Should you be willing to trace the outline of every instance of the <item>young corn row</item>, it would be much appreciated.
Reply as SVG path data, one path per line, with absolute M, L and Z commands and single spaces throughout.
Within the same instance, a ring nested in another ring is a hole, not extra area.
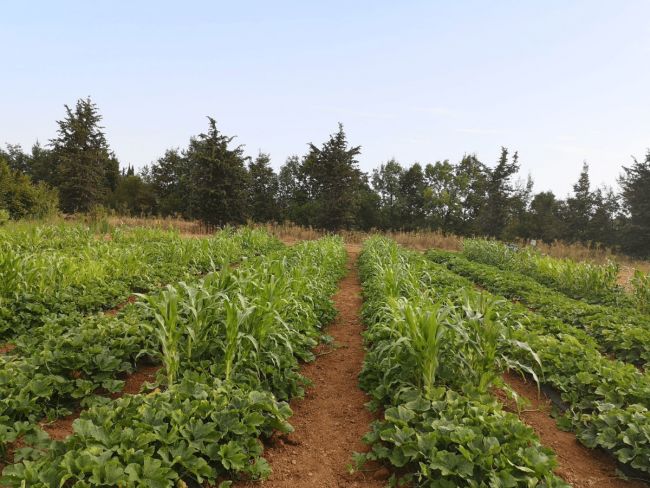
M 590 304 L 583 301 L 573 300 L 540 284 L 531 278 L 516 272 L 501 270 L 497 267 L 470 261 L 456 254 L 437 250 L 429 250 L 426 254 L 429 259 L 445 265 L 452 271 L 469 278 L 474 282 L 493 292 L 514 300 L 519 300 L 549 318 L 556 318 L 574 326 L 581 327 L 600 344 L 605 351 L 616 356 L 620 360 L 638 365 L 646 365 L 650 360 L 650 317 L 624 309 Z
M 297 372 L 298 359 L 313 360 L 311 349 L 321 337 L 321 328 L 337 315 L 330 296 L 336 291 L 336 281 L 342 276 L 347 255 L 339 238 L 327 238 L 316 242 L 299 244 L 288 249 L 244 262 L 236 269 L 225 267 L 219 272 L 189 284 L 168 287 L 153 298 L 141 301 L 137 309 L 158 340 L 166 373 L 160 373 L 156 384 L 148 385 L 149 394 L 127 395 L 114 402 L 95 400 L 73 425 L 75 433 L 64 442 L 41 440 L 48 452 L 32 453 L 41 456 L 5 468 L 3 482 L 12 486 L 37 487 L 70 485 L 77 487 L 104 486 L 171 487 L 179 480 L 207 481 L 212 484 L 224 478 L 264 479 L 271 470 L 260 455 L 262 448 L 257 438 L 278 429 L 286 433 L 293 428 L 286 422 L 292 411 L 283 400 L 302 393 L 301 385 L 309 382 Z
M 155 229 L 132 229 L 128 233 L 118 228 L 113 233 L 113 239 L 107 242 L 68 230 L 60 235 L 43 232 L 36 236 L 51 240 L 51 247 L 43 247 L 31 241 L 26 244 L 18 244 L 15 239 L 0 239 L 0 338 L 10 338 L 65 315 L 77 322 L 86 314 L 112 308 L 124 301 L 135 291 L 151 290 L 165 283 L 212 270 L 220 266 L 220 259 L 231 261 L 245 255 L 252 255 L 279 243 L 260 231 L 243 230 L 235 233 L 227 229 L 210 239 L 182 239 L 178 232 Z
M 543 285 L 565 294 L 571 298 L 608 306 L 618 307 L 646 314 L 650 313 L 650 276 L 637 269 L 631 282 L 632 293 L 627 293 L 623 287 L 618 284 L 620 265 L 612 260 L 601 266 L 589 261 L 575 261 L 571 259 L 556 260 L 542 254 L 535 248 L 529 248 L 518 251 L 498 242 L 479 239 L 468 239 L 463 242 L 463 256 L 470 260 L 497 267 L 503 270 L 518 272 L 534 279 Z
M 384 405 L 385 422 L 375 422 L 363 441 L 373 446 L 369 453 L 354 455 L 358 469 L 368 460 L 386 462 L 409 471 L 404 480 L 414 479 L 421 486 L 440 488 L 491 486 L 527 487 L 569 486 L 551 472 L 557 465 L 554 451 L 540 444 L 539 438 L 514 415 L 503 411 L 498 401 L 487 393 L 491 388 L 504 385 L 499 376 L 500 372 L 512 368 L 532 371 L 527 361 L 535 362 L 535 356 L 526 344 L 515 339 L 514 332 L 499 310 L 503 302 L 465 286 L 467 282 L 446 272 L 444 285 L 428 286 L 440 280 L 427 270 L 428 264 L 419 254 L 399 249 L 396 244 L 384 238 L 377 237 L 367 240 L 358 261 L 364 294 L 363 317 L 368 329 L 365 335 L 372 346 L 365 359 L 359 385 L 371 394 L 372 400 L 368 405 L 372 410 Z M 518 351 L 521 359 L 517 361 L 507 357 L 511 351 Z
M 643 478 L 650 479 L 650 412 L 650 377 L 631 365 L 617 360 L 611 360 L 600 353 L 600 344 L 581 327 L 576 327 L 556 318 L 550 318 L 540 311 L 534 312 L 517 303 L 505 302 L 503 306 L 507 319 L 513 326 L 520 325 L 514 335 L 526 341 L 541 359 L 541 364 L 534 364 L 534 369 L 541 381 L 547 383 L 561 393 L 562 399 L 569 407 L 564 416 L 557 418 L 558 428 L 577 431 L 577 438 L 588 447 L 600 447 L 613 454 L 620 463 L 637 470 Z M 443 276 L 442 280 L 433 282 L 434 286 L 449 279 L 445 274 L 458 273 L 471 279 L 465 286 L 473 286 L 474 282 L 491 287 L 492 282 L 485 279 L 490 273 L 489 267 L 468 261 L 448 253 L 432 250 L 427 252 L 427 257 L 432 260 L 429 276 Z M 518 282 L 506 274 L 497 281 L 502 285 L 511 284 L 516 287 Z M 519 352 L 511 351 L 512 359 L 518 358 Z M 457 279 L 464 279 L 457 275 L 453 275 Z

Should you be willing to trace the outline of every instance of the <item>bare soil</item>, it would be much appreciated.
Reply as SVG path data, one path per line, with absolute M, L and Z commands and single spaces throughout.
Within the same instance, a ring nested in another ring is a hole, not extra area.
M 529 400 L 532 405 L 525 407 L 519 416 L 521 420 L 534 429 L 536 434 L 540 436 L 542 444 L 553 448 L 557 455 L 557 459 L 560 465 L 556 472 L 559 476 L 575 488 L 647 488 L 646 484 L 631 480 L 625 481 L 617 477 L 615 473 L 616 467 L 613 459 L 600 450 L 588 448 L 575 439 L 575 433 L 564 432 L 557 428 L 555 420 L 550 415 L 553 404 L 542 392 L 539 401 L 537 387 L 533 382 L 524 380 L 521 376 L 515 373 L 505 373 L 503 378 L 507 384 L 521 396 Z M 498 399 L 507 405 L 506 409 L 516 414 L 517 410 L 512 401 L 508 402 L 505 392 L 500 390 L 495 393 Z
M 289 420 L 296 432 L 280 436 L 276 434 L 271 440 L 272 446 L 266 446 L 263 454 L 274 471 L 264 485 L 270 488 L 331 487 L 384 487 L 390 474 L 388 470 L 379 466 L 368 466 L 372 471 L 349 474 L 345 464 L 353 464 L 351 457 L 353 452 L 367 452 L 369 447 L 361 443 L 361 439 L 370 429 L 370 423 L 381 416 L 367 410 L 363 405 L 371 399 L 358 388 L 357 374 L 361 371 L 364 354 L 361 321 L 359 313 L 362 301 L 356 266 L 355 266 L 360 246 L 347 246 L 351 262 L 351 271 L 341 281 L 338 293 L 333 297 L 340 316 L 329 327 L 328 332 L 339 346 L 318 357 L 315 362 L 303 365 L 302 374 L 314 381 L 317 387 L 306 387 L 305 398 L 292 402 L 293 416 Z M 238 483 L 239 488 L 247 483 Z

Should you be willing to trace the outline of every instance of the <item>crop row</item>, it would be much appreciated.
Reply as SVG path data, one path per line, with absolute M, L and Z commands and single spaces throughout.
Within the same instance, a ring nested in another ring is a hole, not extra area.
M 582 329 L 555 318 L 550 318 L 540 311 L 534 312 L 517 303 L 503 302 L 502 313 L 505 320 L 511 323 L 516 337 L 526 341 L 539 357 L 541 364 L 534 364 L 534 369 L 540 379 L 560 392 L 563 401 L 570 406 L 563 417 L 557 418 L 558 426 L 564 430 L 575 430 L 579 440 L 589 447 L 600 447 L 612 453 L 622 463 L 644 473 L 650 473 L 650 377 L 629 364 L 604 357 L 596 340 Z M 450 269 L 471 279 L 466 286 L 473 286 L 475 282 L 483 284 L 492 284 L 482 278 L 492 276 L 490 267 L 468 261 L 443 251 L 431 250 L 425 255 L 433 261 L 426 280 L 432 286 L 443 286 L 450 278 L 444 274 L 451 274 Z M 520 356 L 519 351 L 512 351 L 508 354 L 513 360 Z M 505 275 L 498 283 L 515 279 Z M 456 279 L 463 279 L 456 275 L 451 275 Z
M 107 393 L 120 391 L 124 383 L 116 378 L 120 373 L 131 373 L 136 369 L 138 361 L 153 359 L 160 344 L 151 333 L 151 314 L 140 307 L 131 306 L 122 310 L 118 316 L 100 314 L 77 317 L 62 315 L 52 315 L 44 317 L 45 324 L 20 335 L 12 341 L 16 348 L 0 356 L 0 417 L 11 422 L 27 422 L 32 424 L 46 416 L 50 419 L 73 412 L 81 401 L 101 400 L 92 394 L 100 387 Z M 220 239 L 228 252 L 223 255 L 214 255 L 224 264 L 234 257 L 238 260 L 262 252 L 265 248 L 276 247 L 276 242 L 267 233 L 243 231 L 229 238 L 232 244 L 225 244 L 225 236 Z M 227 265 L 219 276 L 228 275 Z M 232 254 L 233 249 L 245 254 Z M 192 281 L 198 281 L 197 277 L 190 275 Z M 255 244 L 243 245 L 247 241 Z
M 221 261 L 231 262 L 278 246 L 279 242 L 264 232 L 244 230 L 235 233 L 226 229 L 210 239 L 182 239 L 178 232 L 136 228 L 129 231 L 114 231 L 114 240 L 106 242 L 95 239 L 86 241 L 85 245 L 59 249 L 40 249 L 36 252 L 8 244 L 0 248 L 0 337 L 11 337 L 67 315 L 72 322 L 77 322 L 87 314 L 114 307 L 125 300 L 135 291 L 150 290 L 165 283 L 212 270 L 221 266 Z
M 628 310 L 600 305 L 589 304 L 583 301 L 574 300 L 541 284 L 529 277 L 513 271 L 504 271 L 492 266 L 470 261 L 456 254 L 435 250 L 428 250 L 427 257 L 432 260 L 445 265 L 452 271 L 468 278 L 492 292 L 514 300 L 520 301 L 547 317 L 560 319 L 568 324 L 581 327 L 601 345 L 605 351 L 614 355 L 620 360 L 643 366 L 650 361 L 650 317 L 639 313 L 632 313 Z
M 367 241 L 359 258 L 359 267 L 364 293 L 363 318 L 367 326 L 366 339 L 373 345 L 365 358 L 359 385 L 371 394 L 370 409 L 385 406 L 384 422 L 375 422 L 363 441 L 373 446 L 368 454 L 354 454 L 358 468 L 369 460 L 387 461 L 410 472 L 405 478 L 418 480 L 420 486 L 440 488 L 492 486 L 522 487 L 569 486 L 551 472 L 558 466 L 552 449 L 542 446 L 537 436 L 513 414 L 503 411 L 500 403 L 487 392 L 495 386 L 504 386 L 498 374 L 508 368 L 530 369 L 526 361 L 514 362 L 506 358 L 506 351 L 517 350 L 534 363 L 534 356 L 526 344 L 512 339 L 512 331 L 496 311 L 502 302 L 463 285 L 467 282 L 446 272 L 447 283 L 444 287 L 423 286 L 423 280 L 433 279 L 427 270 L 428 264 L 419 254 L 398 249 L 396 243 L 375 236 Z
M 26 459 L 5 469 L 3 482 L 15 486 L 130 486 L 171 487 L 178 479 L 215 482 L 238 474 L 253 479 L 266 477 L 271 470 L 260 455 L 262 448 L 257 438 L 278 429 L 284 432 L 293 430 L 286 420 L 292 413 L 285 400 L 302 393 L 302 384 L 309 382 L 297 372 L 298 359 L 313 359 L 310 349 L 321 339 L 321 328 L 336 315 L 331 296 L 344 269 L 346 254 L 340 239 L 328 238 L 316 242 L 304 243 L 258 258 L 247 260 L 235 269 L 225 268 L 191 284 L 169 286 L 155 296 L 144 297 L 137 309 L 148 317 L 140 326 L 154 333 L 165 368 L 158 376 L 157 384 L 149 385 L 150 394 L 126 395 L 114 402 L 96 402 L 73 423 L 74 433 L 63 442 L 39 439 L 48 451 L 33 461 Z
M 536 248 L 516 250 L 498 242 L 479 239 L 468 239 L 463 242 L 463 255 L 471 260 L 498 267 L 503 270 L 514 271 L 524 274 L 549 287 L 574 299 L 584 300 L 591 303 L 627 309 L 628 313 L 637 313 L 650 314 L 650 272 L 644 274 L 641 269 L 636 269 L 630 282 L 631 294 L 618 284 L 620 265 L 610 260 L 601 266 L 589 261 L 575 261 L 571 259 L 556 260 L 544 255 Z

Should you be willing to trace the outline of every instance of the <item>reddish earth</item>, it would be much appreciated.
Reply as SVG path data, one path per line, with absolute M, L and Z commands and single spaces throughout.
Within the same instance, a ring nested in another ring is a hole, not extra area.
M 5 344 L 1 346 L 0 347 L 0 354 L 1 354 L 12 351 L 17 346 L 9 344 Z
M 345 464 L 352 464 L 351 457 L 353 452 L 367 452 L 369 447 L 361 443 L 361 439 L 370 429 L 370 423 L 379 418 L 379 414 L 372 414 L 363 406 L 370 398 L 358 388 L 357 374 L 360 372 L 364 356 L 359 311 L 362 303 L 361 290 L 355 265 L 360 246 L 348 246 L 351 271 L 340 283 L 339 292 L 333 297 L 340 316 L 329 327 L 328 331 L 340 347 L 325 351 L 315 362 L 303 365 L 302 373 L 316 383 L 316 387 L 306 387 L 305 398 L 291 403 L 295 415 L 289 419 L 296 432 L 281 436 L 273 435 L 271 447 L 266 447 L 263 454 L 274 471 L 264 485 L 270 488 L 329 487 L 384 487 L 390 474 L 387 469 L 349 474 Z M 244 487 L 247 483 L 241 483 L 237 486 Z
M 575 488 L 647 488 L 646 484 L 630 480 L 626 481 L 618 478 L 615 473 L 616 467 L 612 458 L 598 450 L 587 448 L 575 439 L 575 434 L 562 431 L 557 428 L 555 420 L 550 415 L 553 403 L 542 393 L 538 401 L 538 391 L 535 384 L 514 373 L 506 373 L 503 377 L 507 384 L 521 396 L 526 398 L 531 402 L 530 406 L 525 407 L 519 418 L 535 430 L 536 434 L 540 436 L 542 444 L 551 447 L 558 455 L 557 459 L 560 466 L 556 471 L 559 476 Z M 505 393 L 500 390 L 495 395 L 505 404 L 507 400 Z M 508 402 L 506 409 L 516 414 L 518 412 L 513 402 Z

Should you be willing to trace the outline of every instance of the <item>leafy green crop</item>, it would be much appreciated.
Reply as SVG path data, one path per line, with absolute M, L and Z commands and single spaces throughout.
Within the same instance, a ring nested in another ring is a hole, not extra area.
M 419 254 L 398 249 L 396 243 L 376 236 L 366 241 L 359 259 L 359 269 L 364 291 L 363 317 L 368 329 L 364 336 L 373 346 L 366 355 L 359 385 L 371 395 L 370 409 L 385 406 L 384 422 L 375 422 L 363 441 L 372 445 L 372 452 L 353 455 L 358 468 L 370 459 L 388 462 L 398 467 L 408 466 L 411 473 L 404 480 L 415 479 L 424 487 L 522 486 L 569 486 L 551 472 L 557 465 L 553 451 L 541 445 L 537 436 L 514 415 L 503 412 L 497 400 L 485 393 L 493 386 L 504 386 L 498 374 L 508 368 L 533 371 L 531 363 L 540 365 L 538 357 L 528 345 L 518 339 L 510 318 L 503 310 L 503 301 L 477 291 L 465 280 L 430 265 Z M 507 357 L 511 351 L 517 351 L 518 359 Z
M 165 365 L 151 394 L 126 395 L 115 402 L 93 393 L 96 374 L 89 380 L 76 379 L 76 389 L 66 393 L 83 399 L 90 407 L 73 425 L 75 433 L 64 442 L 52 442 L 42 456 L 5 468 L 3 481 L 14 486 L 43 486 L 70 483 L 80 486 L 101 486 L 107 484 L 169 487 L 178 479 L 208 480 L 213 484 L 218 477 L 257 479 L 266 477 L 271 470 L 261 457 L 262 447 L 256 439 L 277 429 L 286 432 L 292 429 L 286 420 L 292 413 L 284 401 L 303 393 L 301 385 L 310 383 L 297 372 L 299 360 L 313 359 L 311 349 L 322 335 L 321 328 L 336 315 L 331 297 L 342 274 L 347 255 L 339 238 L 327 238 L 316 242 L 304 243 L 257 258 L 245 260 L 235 269 L 225 268 L 193 282 L 170 286 L 122 310 L 115 321 L 136 320 L 136 334 L 154 341 L 147 353 L 162 359 Z M 228 310 L 235 319 L 230 341 L 228 337 Z M 38 391 L 48 398 L 50 386 L 38 383 Z M 28 401 L 46 411 L 48 404 L 42 405 L 37 396 Z M 108 369 L 116 366 L 109 356 L 101 361 Z M 102 385 L 105 389 L 120 386 L 110 382 L 110 374 Z M 7 398 L 7 403 L 29 400 L 15 395 Z M 149 333 L 155 326 L 162 332 L 157 336 Z M 165 340 L 174 341 L 171 348 L 162 347 Z M 177 364 L 165 359 L 172 352 Z M 174 379 L 174 371 L 179 372 L 178 380 Z M 39 420 L 35 412 L 30 420 Z

